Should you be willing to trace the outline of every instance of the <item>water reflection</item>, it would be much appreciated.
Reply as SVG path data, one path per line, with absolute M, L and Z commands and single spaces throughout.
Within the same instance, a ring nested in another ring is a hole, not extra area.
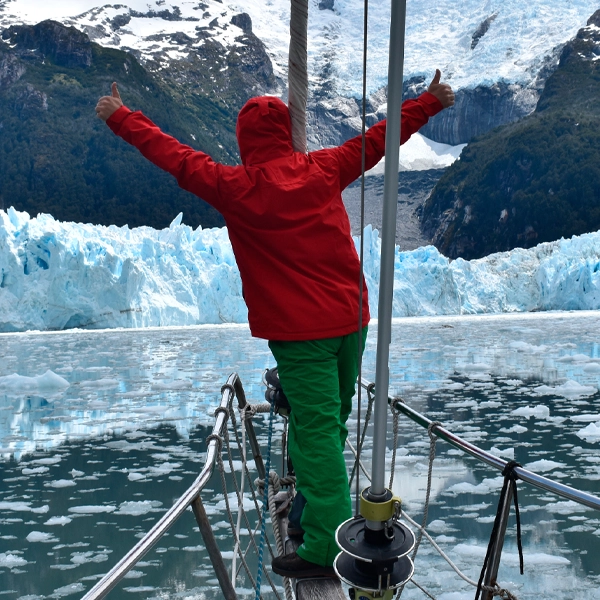
M 0 488 L 0 575 L 7 598 L 57 598 L 80 594 L 126 552 L 190 483 L 202 466 L 205 437 L 213 424 L 212 411 L 218 400 L 220 387 L 230 372 L 239 371 L 249 398 L 262 400 L 261 371 L 274 363 L 265 342 L 252 340 L 243 326 L 152 330 L 0 335 L 0 441 L 2 484 Z M 407 319 L 394 324 L 391 352 L 391 391 L 462 437 L 507 459 L 512 458 L 564 483 L 598 494 L 600 475 L 600 440 L 588 427 L 600 422 L 600 315 L 594 313 L 488 317 Z M 524 536 L 526 576 L 518 575 L 513 521 L 507 536 L 507 549 L 499 578 L 523 599 L 545 597 L 571 599 L 576 588 L 578 599 L 596 598 L 600 575 L 596 551 L 600 534 L 600 515 L 520 484 Z M 432 534 L 472 578 L 477 579 L 495 511 L 501 481 L 496 473 L 439 441 L 435 464 L 430 516 Z M 181 520 L 111 596 L 115 598 L 220 598 L 191 513 Z M 427 433 L 403 418 L 399 426 L 394 491 L 403 497 L 407 513 L 420 520 L 427 475 L 429 444 Z M 416 578 L 441 600 L 471 599 L 474 593 L 424 544 L 419 553 Z M 224 550 L 232 550 L 218 479 L 214 477 L 204 498 Z M 376 326 L 372 326 L 365 356 L 364 376 L 373 379 Z M 55 379 L 41 378 L 48 370 L 67 381 L 66 389 Z M 407 587 L 403 598 L 422 598 L 422 592 Z M 264 417 L 259 417 L 259 435 L 265 440 Z M 370 466 L 368 442 L 363 459 Z

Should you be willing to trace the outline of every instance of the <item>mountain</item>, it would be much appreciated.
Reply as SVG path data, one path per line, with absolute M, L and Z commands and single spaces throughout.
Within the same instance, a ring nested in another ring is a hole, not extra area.
M 464 150 L 459 160 L 449 168 L 439 182 L 423 209 L 423 231 L 441 252 L 450 257 L 476 258 L 495 252 L 533 245 L 600 229 L 600 49 L 600 10 L 598 10 L 572 40 L 563 49 L 558 67 L 547 81 L 534 113 L 516 123 L 499 128 L 472 141 Z
M 100 94 L 109 92 L 111 81 L 118 81 L 123 99 L 132 109 L 140 109 L 151 116 L 166 132 L 222 161 L 234 164 L 238 160 L 235 136 L 235 110 L 252 95 L 249 85 L 263 93 L 276 86 L 269 60 L 260 41 L 243 27 L 244 19 L 241 15 L 237 44 L 226 54 L 209 43 L 191 63 L 186 73 L 186 84 L 178 84 L 179 71 L 170 68 L 168 77 L 160 77 L 143 67 L 132 53 L 100 46 L 92 42 L 86 34 L 54 21 L 45 21 L 36 25 L 13 25 L 3 31 L 0 49 L 0 206 L 12 206 L 32 213 L 49 212 L 57 218 L 102 224 L 167 226 L 180 211 L 184 211 L 189 225 L 222 226 L 223 220 L 216 211 L 192 195 L 180 189 L 172 178 L 147 162 L 139 153 L 119 139 L 95 116 L 94 107 Z M 197 65 L 206 59 L 232 66 L 223 74 L 209 75 Z M 214 89 L 208 94 L 203 92 L 201 83 L 211 76 Z M 263 69 L 256 68 L 261 59 L 266 64 Z
M 0 5 L 0 122 L 0 167 L 5 175 L 0 182 L 0 207 L 13 205 L 21 210 L 50 212 L 60 219 L 165 227 L 181 209 L 188 224 L 219 225 L 223 222 L 214 211 L 185 192 L 115 138 L 94 118 L 93 107 L 99 95 L 108 91 L 110 80 L 118 80 L 126 104 L 142 110 L 174 136 L 226 163 L 238 161 L 234 131 L 236 113 L 248 97 L 266 92 L 286 96 L 287 49 L 289 42 L 289 0 L 247 0 L 243 2 L 164 0 L 123 0 L 118 4 L 100 4 L 95 0 L 60 0 L 50 3 L 28 0 L 1 0 Z M 549 9 L 546 0 L 462 0 L 460 7 L 446 0 L 437 4 L 416 0 L 408 5 L 405 91 L 409 97 L 423 90 L 438 65 L 457 92 L 457 106 L 433 119 L 423 133 L 435 141 L 456 145 L 501 124 L 517 120 L 533 111 L 544 83 L 556 66 L 560 49 L 591 13 L 590 0 L 577 0 Z M 309 73 L 308 140 L 311 148 L 337 144 L 359 132 L 362 52 L 362 0 L 309 0 Z M 368 123 L 385 118 L 389 3 L 376 3 L 369 8 Z
M 434 141 L 457 145 L 496 126 L 514 121 L 534 110 L 544 81 L 556 65 L 561 47 L 572 38 L 598 6 L 596 0 L 576 0 L 551 4 L 546 0 L 479 0 L 443 1 L 414 0 L 408 3 L 405 66 L 407 90 L 415 92 L 421 82 L 428 82 L 438 66 L 457 93 L 457 107 L 433 120 L 424 133 Z M 253 80 L 259 71 L 271 69 L 278 84 L 270 91 L 285 96 L 289 34 L 289 0 L 205 0 L 194 2 L 183 0 L 122 0 L 117 4 L 103 4 L 97 0 L 58 0 L 49 4 L 27 0 L 3 0 L 0 4 L 0 30 L 14 24 L 34 24 L 50 18 L 85 32 L 94 43 L 132 53 L 148 70 L 179 85 L 188 81 L 207 96 L 222 94 L 220 81 L 232 68 L 244 70 L 250 77 L 239 81 L 250 96 L 265 88 Z M 362 54 L 363 0 L 309 0 L 309 92 L 308 138 L 312 147 L 336 144 L 359 131 L 359 98 L 362 90 Z M 369 5 L 367 88 L 371 121 L 385 116 L 385 86 L 387 78 L 390 2 Z M 249 48 L 249 40 L 238 41 L 240 27 L 264 46 L 264 57 Z M 221 59 L 237 49 L 246 55 L 238 61 Z M 234 104 L 225 100 L 226 107 L 235 110 Z

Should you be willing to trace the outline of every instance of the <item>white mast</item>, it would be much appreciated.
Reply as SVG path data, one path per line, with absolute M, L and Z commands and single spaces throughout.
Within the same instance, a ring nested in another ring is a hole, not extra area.
M 374 501 L 385 492 L 385 458 L 388 410 L 387 406 L 389 385 L 389 348 L 391 341 L 391 326 L 393 293 L 395 246 L 398 192 L 398 172 L 401 124 L 401 106 L 402 102 L 406 10 L 406 0 L 392 0 L 391 15 L 388 79 L 388 91 L 383 206 L 379 301 L 378 314 L 378 332 L 376 366 L 372 475 L 370 497 Z

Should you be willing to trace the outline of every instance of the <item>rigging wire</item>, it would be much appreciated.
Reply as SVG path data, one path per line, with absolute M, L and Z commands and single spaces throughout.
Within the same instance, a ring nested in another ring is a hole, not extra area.
M 363 328 L 363 322 L 362 318 L 364 297 L 363 291 L 364 281 L 364 238 L 365 216 L 365 173 L 366 151 L 366 84 L 368 29 L 368 0 L 364 0 L 363 19 L 362 91 L 361 149 L 361 185 L 360 206 L 360 241 L 359 260 L 360 264 L 359 281 L 358 339 L 358 380 L 357 419 L 357 429 L 356 458 L 355 467 L 360 464 L 360 455 L 362 447 L 361 438 L 361 420 L 362 388 L 360 384 L 362 380 Z M 355 514 L 359 515 L 360 497 L 360 473 L 357 472 L 355 495 Z

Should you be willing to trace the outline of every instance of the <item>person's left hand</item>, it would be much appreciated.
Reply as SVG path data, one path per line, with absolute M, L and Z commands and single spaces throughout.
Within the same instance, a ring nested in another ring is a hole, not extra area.
M 428 88 L 428 92 L 434 95 L 441 103 L 444 109 L 453 106 L 455 102 L 455 96 L 449 84 L 440 84 L 441 76 L 441 71 L 437 69 L 434 77 Z
M 111 95 L 101 97 L 98 102 L 95 109 L 98 117 L 105 121 L 107 121 L 114 112 L 123 105 L 116 83 L 113 81 L 111 88 Z

